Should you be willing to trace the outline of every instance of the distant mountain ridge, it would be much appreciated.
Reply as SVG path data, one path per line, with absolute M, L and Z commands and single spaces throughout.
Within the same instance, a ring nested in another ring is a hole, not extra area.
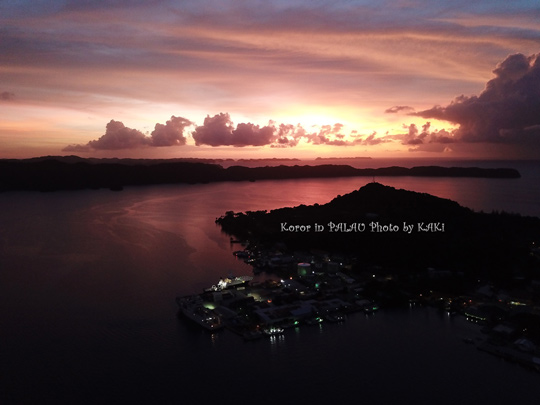
M 232 166 L 224 168 L 218 164 L 198 161 L 187 161 L 183 159 L 156 160 L 150 159 L 85 159 L 75 156 L 65 157 L 45 157 L 21 160 L 0 160 L 0 191 L 15 190 L 30 190 L 49 191 L 70 189 L 103 188 L 119 189 L 126 186 L 157 184 L 190 183 L 200 183 L 226 181 L 242 181 L 273 180 L 303 178 L 323 178 L 363 176 L 368 177 L 403 176 L 451 177 L 515 178 L 519 178 L 520 174 L 517 170 L 509 168 L 496 169 L 430 166 L 407 168 L 397 166 L 373 169 L 360 169 L 345 165 L 285 166 L 287 165 L 258 167 Z

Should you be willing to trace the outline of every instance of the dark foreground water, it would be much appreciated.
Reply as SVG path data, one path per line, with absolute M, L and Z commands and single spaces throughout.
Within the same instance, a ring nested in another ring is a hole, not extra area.
M 462 340 L 481 336 L 476 326 L 460 318 L 450 318 L 428 307 L 381 311 L 373 316 L 353 315 L 343 324 L 288 330 L 283 337 L 246 343 L 228 330 L 212 335 L 178 317 L 174 296 L 198 292 L 228 273 L 247 274 L 251 268 L 231 255 L 236 248 L 213 222 L 227 210 L 242 211 L 327 202 L 337 195 L 355 190 L 372 179 L 302 180 L 129 188 L 119 193 L 104 190 L 49 193 L 0 193 L 0 403 L 161 403 L 165 404 L 246 403 L 272 404 L 301 402 L 320 403 L 449 403 L 534 404 L 540 396 L 540 375 L 480 352 Z M 540 216 L 536 166 L 529 162 L 525 177 L 520 180 L 380 178 L 381 183 L 451 198 L 474 209 L 511 211 Z

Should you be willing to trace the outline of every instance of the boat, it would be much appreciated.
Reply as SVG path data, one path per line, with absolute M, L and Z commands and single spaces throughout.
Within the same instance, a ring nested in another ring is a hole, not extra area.
M 204 306 L 200 297 L 196 296 L 189 297 L 178 297 L 176 300 L 183 315 L 190 319 L 209 331 L 215 331 L 221 329 L 224 325 L 221 320 L 220 316 Z
M 212 287 L 204 290 L 207 292 L 216 291 L 220 291 L 225 289 L 238 287 L 246 284 L 253 279 L 253 276 L 240 276 L 234 277 L 230 276 L 226 278 L 220 278 L 220 279 L 217 285 L 212 285 Z
M 273 336 L 282 334 L 284 331 L 284 329 L 279 327 L 271 326 L 263 329 L 263 333 L 268 336 Z

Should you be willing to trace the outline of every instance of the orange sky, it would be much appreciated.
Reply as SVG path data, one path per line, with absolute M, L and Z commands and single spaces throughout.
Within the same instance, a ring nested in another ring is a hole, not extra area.
M 84 157 L 230 157 L 234 158 L 348 156 L 413 156 L 540 158 L 540 63 L 535 56 L 540 50 L 540 5 L 535 1 L 506 1 L 452 2 L 432 1 L 149 1 L 116 1 L 112 7 L 92 2 L 48 1 L 2 2 L 0 8 L 0 158 L 77 154 Z

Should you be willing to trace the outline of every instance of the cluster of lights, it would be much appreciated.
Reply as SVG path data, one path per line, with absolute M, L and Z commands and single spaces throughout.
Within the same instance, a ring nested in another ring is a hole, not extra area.
M 481 322 L 488 320 L 486 319 L 488 318 L 475 315 L 469 314 L 470 313 L 465 313 L 467 321 L 468 320 L 477 322 L 479 321 L 483 321 Z

